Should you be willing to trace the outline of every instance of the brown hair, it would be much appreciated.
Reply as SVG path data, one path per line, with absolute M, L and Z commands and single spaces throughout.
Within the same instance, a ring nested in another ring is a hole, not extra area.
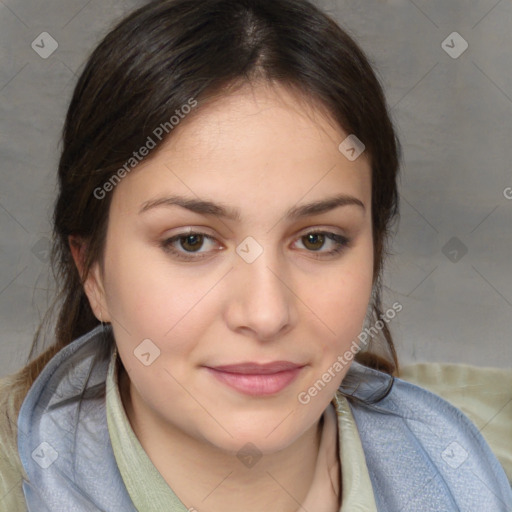
M 149 3 L 126 17 L 107 35 L 90 56 L 74 90 L 63 130 L 63 147 L 58 170 L 59 192 L 54 211 L 54 242 L 51 261 L 59 292 L 52 307 L 36 333 L 31 353 L 32 357 L 54 312 L 50 347 L 24 369 L 24 378 L 28 388 L 44 366 L 56 352 L 98 324 L 83 289 L 83 282 L 92 262 L 101 261 L 112 193 L 98 201 L 93 191 L 104 184 L 145 142 L 155 128 L 167 120 L 192 97 L 198 100 L 197 112 L 207 98 L 228 93 L 231 87 L 261 79 L 289 86 L 323 106 L 346 133 L 355 134 L 365 144 L 372 168 L 372 216 L 374 247 L 374 289 L 372 316 L 375 321 L 382 318 L 380 277 L 388 232 L 398 212 L 397 179 L 400 156 L 400 146 L 388 113 L 382 88 L 367 58 L 351 37 L 331 19 L 306 0 L 158 0 Z M 391 373 L 397 370 L 398 363 L 390 332 L 385 324 L 382 330 L 387 355 L 381 356 L 370 350 L 358 354 L 356 360 Z M 87 240 L 84 276 L 79 275 L 71 254 L 68 239 L 69 235 L 78 235 Z

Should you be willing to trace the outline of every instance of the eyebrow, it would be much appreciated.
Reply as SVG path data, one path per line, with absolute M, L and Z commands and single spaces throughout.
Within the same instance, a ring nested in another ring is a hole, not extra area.
M 182 196 L 175 195 L 167 197 L 163 197 L 144 202 L 141 207 L 139 214 L 141 214 L 157 207 L 166 207 L 179 206 L 183 208 L 199 214 L 215 216 L 235 221 L 240 221 L 241 215 L 240 210 L 236 208 L 227 207 L 219 203 L 204 200 L 189 198 Z M 360 207 L 364 212 L 366 209 L 364 203 L 355 197 L 343 194 L 321 200 L 290 208 L 283 217 L 292 220 L 296 220 L 303 217 L 322 214 L 339 207 L 353 205 Z

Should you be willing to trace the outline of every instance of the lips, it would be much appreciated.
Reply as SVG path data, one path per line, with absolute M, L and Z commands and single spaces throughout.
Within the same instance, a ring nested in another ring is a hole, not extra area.
M 211 367 L 215 370 L 230 373 L 253 375 L 267 375 L 298 368 L 302 366 L 291 362 L 283 361 L 274 362 L 263 364 L 255 363 L 251 362 L 238 364 L 219 366 Z
M 229 365 L 225 365 L 213 367 L 206 367 L 212 376 L 225 385 L 243 394 L 254 396 L 264 396 L 276 394 L 284 389 L 295 380 L 304 366 L 294 363 L 286 361 L 277 361 L 269 363 L 263 364 L 251 362 Z

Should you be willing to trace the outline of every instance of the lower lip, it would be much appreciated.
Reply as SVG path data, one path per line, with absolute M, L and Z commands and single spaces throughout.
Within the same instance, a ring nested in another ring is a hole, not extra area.
M 247 395 L 256 396 L 265 396 L 274 394 L 280 392 L 290 384 L 298 375 L 302 368 L 298 368 L 292 369 L 272 374 L 244 374 L 230 373 L 217 370 L 211 368 L 207 368 L 218 380 L 238 391 Z

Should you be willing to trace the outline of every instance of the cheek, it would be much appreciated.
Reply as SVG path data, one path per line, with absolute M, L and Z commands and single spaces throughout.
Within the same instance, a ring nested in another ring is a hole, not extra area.
M 324 336 L 316 336 L 320 343 L 324 364 L 334 361 L 338 355 L 342 354 L 350 347 L 361 331 L 368 308 L 373 284 L 373 253 L 371 243 L 365 243 L 356 251 L 349 253 L 336 270 L 323 278 L 316 293 L 310 295 L 310 300 L 309 304 L 313 313 L 317 316 L 323 325 Z
M 212 270 L 202 274 L 198 271 L 177 270 L 168 263 L 165 253 L 159 254 L 152 248 L 133 242 L 129 251 L 123 250 L 121 244 L 113 247 L 106 264 L 106 288 L 108 292 L 108 307 L 111 314 L 115 337 L 123 363 L 133 379 L 148 388 L 158 389 L 163 381 L 172 388 L 175 383 L 164 368 L 180 379 L 187 373 L 187 364 L 197 358 L 196 351 L 219 314 L 217 285 L 223 274 Z M 145 342 L 159 356 L 149 368 L 143 366 L 137 356 L 141 351 L 142 342 L 149 339 L 151 343 Z
M 108 301 L 109 310 L 116 321 L 126 323 L 126 331 L 137 331 L 139 335 L 161 339 L 175 327 L 200 300 L 209 283 L 204 282 L 190 281 L 189 273 L 172 270 L 166 260 L 165 253 L 159 254 L 158 249 L 133 242 L 129 251 L 122 248 L 122 244 L 117 244 L 111 252 L 106 266 Z

